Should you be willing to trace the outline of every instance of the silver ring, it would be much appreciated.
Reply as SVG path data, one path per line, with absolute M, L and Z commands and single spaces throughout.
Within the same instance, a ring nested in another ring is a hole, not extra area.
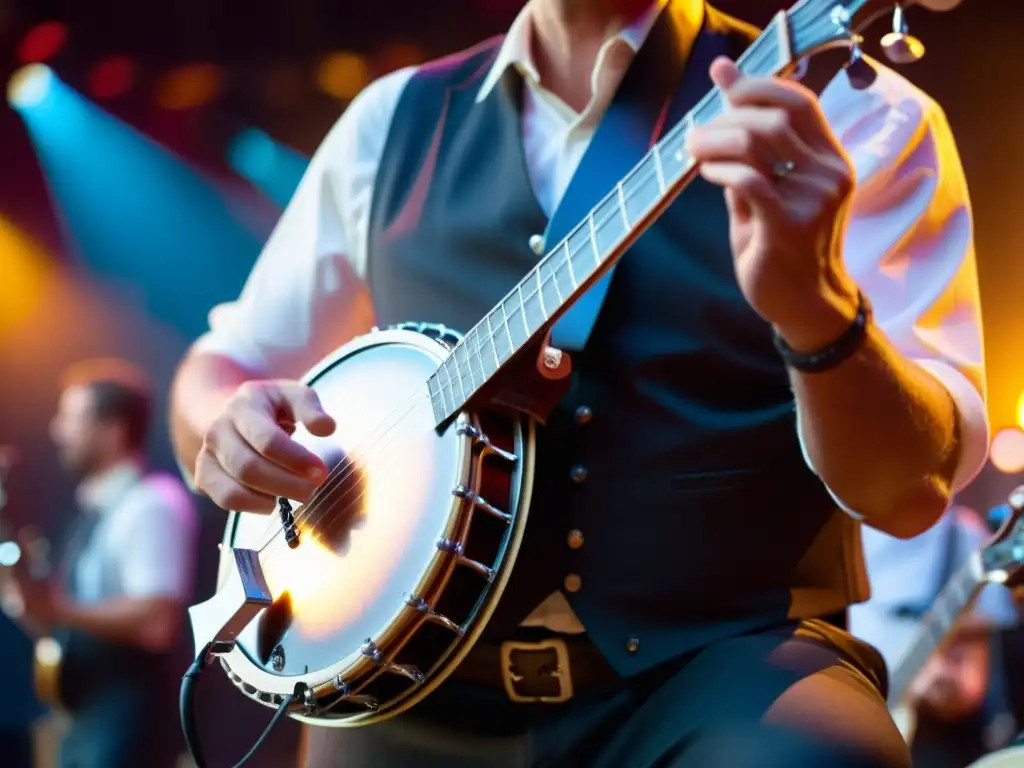
M 773 164 L 772 169 L 772 174 L 776 180 L 781 180 L 795 169 L 795 163 L 789 159 L 785 161 L 778 161 Z

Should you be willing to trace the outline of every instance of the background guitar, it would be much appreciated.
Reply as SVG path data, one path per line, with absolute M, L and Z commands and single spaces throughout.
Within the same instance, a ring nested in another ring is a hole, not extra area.
M 22 622 L 23 607 L 18 594 L 11 582 L 12 569 L 23 569 L 30 578 L 38 579 L 47 578 L 51 569 L 49 540 L 30 527 L 20 529 L 14 538 L 10 538 L 11 532 L 5 522 L 4 511 L 8 500 L 7 481 L 10 472 L 17 462 L 17 450 L 10 446 L 0 446 L 0 609 L 31 637 L 35 639 L 33 678 L 37 698 L 44 706 L 54 708 L 62 706 L 60 691 L 61 664 L 63 652 L 59 643 L 51 637 L 40 637 Z
M 889 648 L 905 648 L 890 672 L 889 705 L 900 731 L 908 742 L 912 740 L 916 724 L 915 714 L 907 699 L 910 686 L 934 654 L 942 648 L 960 624 L 961 620 L 987 584 L 1001 584 L 1011 589 L 1018 589 L 1024 580 L 1021 568 L 1024 563 L 1024 486 L 1010 493 L 1009 513 L 993 537 L 961 566 L 954 570 L 931 607 L 920 620 L 900 619 L 892 621 L 892 630 L 886 641 Z

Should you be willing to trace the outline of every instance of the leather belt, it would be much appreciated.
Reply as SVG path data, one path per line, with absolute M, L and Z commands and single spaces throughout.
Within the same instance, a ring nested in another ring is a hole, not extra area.
M 508 641 L 498 645 L 477 643 L 450 677 L 455 680 L 505 691 L 511 701 L 522 703 L 558 703 L 566 701 L 577 693 L 623 681 L 622 676 L 618 675 L 594 645 L 587 639 L 553 637 L 531 642 Z

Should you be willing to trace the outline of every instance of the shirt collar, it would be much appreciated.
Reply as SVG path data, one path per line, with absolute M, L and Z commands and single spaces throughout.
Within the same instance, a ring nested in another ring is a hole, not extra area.
M 507 33 L 492 66 L 477 95 L 477 103 L 483 101 L 490 93 L 509 67 L 514 67 L 534 85 L 539 85 L 540 77 L 530 51 L 530 38 L 532 30 L 532 2 L 528 2 L 514 20 Z M 656 0 L 634 22 L 620 31 L 606 42 L 606 46 L 613 40 L 619 39 L 626 43 L 635 53 L 639 50 L 668 0 Z
M 122 461 L 99 474 L 84 480 L 79 486 L 76 494 L 79 504 L 88 512 L 102 512 L 116 505 L 121 498 L 142 476 L 142 467 L 137 461 L 129 459 Z

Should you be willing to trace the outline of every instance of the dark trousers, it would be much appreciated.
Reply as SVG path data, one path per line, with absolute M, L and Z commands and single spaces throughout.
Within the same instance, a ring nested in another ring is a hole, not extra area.
M 370 727 L 351 729 L 309 728 L 305 738 L 305 768 L 441 768 L 540 768 L 546 766 L 593 768 L 720 768 L 910 768 L 910 753 L 893 722 L 875 680 L 885 671 L 876 653 L 843 632 L 812 622 L 720 641 L 687 658 L 629 681 L 617 690 L 579 695 L 562 705 L 515 705 L 495 691 L 482 691 L 450 680 L 410 712 Z

